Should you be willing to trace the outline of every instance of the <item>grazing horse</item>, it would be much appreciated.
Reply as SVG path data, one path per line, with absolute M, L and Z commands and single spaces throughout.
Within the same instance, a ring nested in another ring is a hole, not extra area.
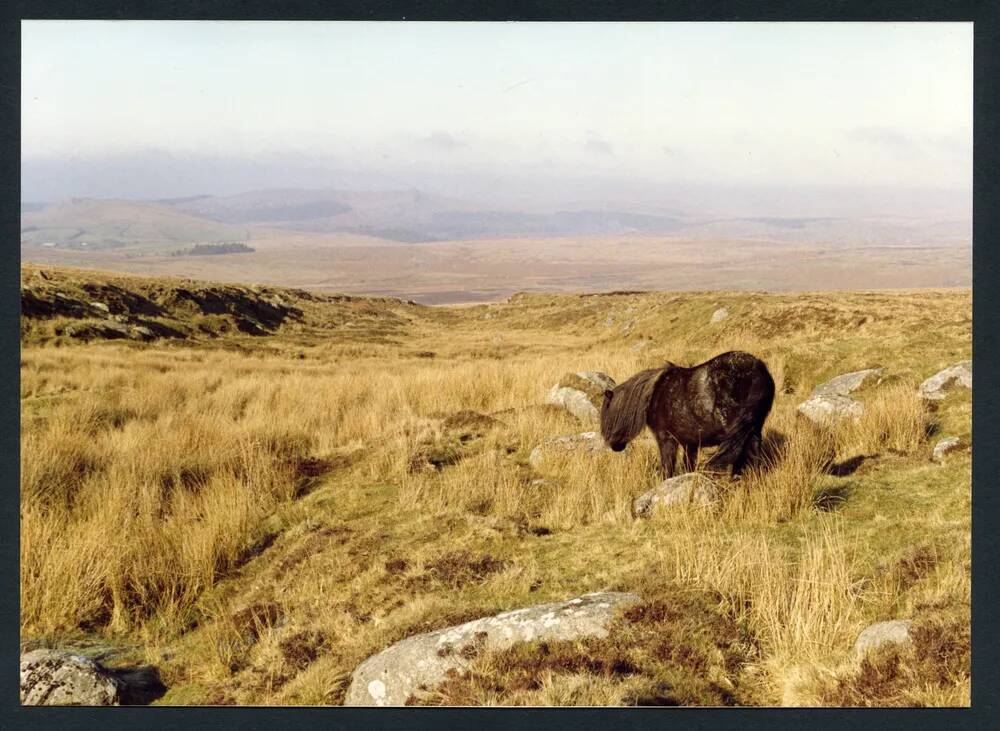
M 663 478 L 674 476 L 677 448 L 684 448 L 684 471 L 694 470 L 699 447 L 720 446 L 706 466 L 709 470 L 731 465 L 733 476 L 738 475 L 749 462 L 757 457 L 761 441 L 761 430 L 771 408 L 775 391 L 774 381 L 764 363 L 752 355 L 739 351 L 729 351 L 693 367 L 681 367 L 669 362 L 662 368 L 641 371 L 611 390 L 605 390 L 601 416 L 601 432 L 607 445 L 614 451 L 620 451 L 648 425 L 658 442 Z

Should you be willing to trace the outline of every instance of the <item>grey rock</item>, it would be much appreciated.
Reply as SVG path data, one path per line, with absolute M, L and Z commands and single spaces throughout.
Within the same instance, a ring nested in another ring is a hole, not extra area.
M 847 418 L 858 418 L 864 411 L 862 404 L 846 396 L 834 395 L 826 395 L 824 396 L 816 396 L 800 404 L 797 408 L 798 412 L 819 426 L 829 426 Z
M 88 304 L 92 307 L 101 311 L 105 313 L 109 313 L 110 311 L 109 307 L 104 303 L 96 301 L 93 301 Z
M 723 321 L 728 317 L 729 313 L 728 308 L 723 307 L 714 311 L 709 324 L 717 324 Z
M 630 593 L 602 592 L 587 594 L 568 601 L 549 603 L 506 612 L 437 631 L 409 637 L 368 658 L 354 670 L 344 703 L 348 706 L 402 706 L 411 695 L 423 688 L 428 689 L 442 682 L 450 671 L 461 672 L 480 652 L 506 649 L 518 643 L 536 640 L 554 641 L 607 636 L 608 626 L 618 608 L 637 602 L 640 598 Z
M 932 453 L 932 461 L 937 462 L 943 462 L 948 454 L 966 449 L 968 445 L 964 441 L 957 437 L 946 437 L 937 442 Z
M 575 373 L 577 376 L 590 382 L 603 393 L 604 390 L 615 389 L 616 383 L 611 377 L 604 373 L 596 371 L 583 371 Z
M 884 372 L 884 368 L 876 367 L 843 374 L 815 387 L 812 392 L 812 396 L 846 396 L 862 387 L 867 382 L 873 380 L 879 381 Z
M 855 653 L 861 655 L 875 648 L 889 644 L 903 644 L 911 641 L 910 630 L 913 623 L 909 620 L 890 620 L 869 625 L 859 635 L 853 647 Z
M 97 706 L 120 705 L 123 684 L 100 665 L 82 656 L 50 649 L 37 649 L 22 655 L 20 661 L 20 700 L 23 705 L 80 705 Z
M 693 505 L 699 507 L 708 507 L 719 500 L 719 491 L 715 484 L 703 475 L 698 473 L 688 473 L 664 480 L 660 485 L 636 498 L 633 504 L 633 512 L 638 517 L 648 516 L 656 509 L 682 505 Z
M 945 393 L 956 386 L 972 389 L 972 360 L 967 360 L 944 369 L 922 382 L 919 388 L 919 393 L 924 399 L 933 400 L 941 400 L 945 398 Z
M 546 403 L 561 406 L 582 421 L 591 422 L 598 420 L 604 391 L 613 389 L 616 385 L 613 379 L 603 373 L 591 371 L 585 371 L 563 376 L 558 383 L 551 388 L 546 397 Z
M 596 421 L 599 417 L 599 411 L 585 392 L 572 388 L 554 386 L 547 395 L 545 403 L 561 406 L 579 419 L 586 421 Z
M 533 449 L 528 458 L 529 464 L 536 467 L 545 459 L 546 454 L 573 451 L 589 453 L 596 452 L 610 451 L 603 439 L 597 432 L 586 432 L 574 435 L 568 435 L 557 437 L 544 441 Z

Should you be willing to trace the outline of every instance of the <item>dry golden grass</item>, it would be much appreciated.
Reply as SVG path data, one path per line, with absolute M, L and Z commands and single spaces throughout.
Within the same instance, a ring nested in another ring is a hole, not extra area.
M 742 701 L 768 705 L 892 702 L 933 705 L 968 702 L 968 672 L 930 678 L 923 655 L 903 659 L 880 699 L 860 698 L 847 651 L 865 623 L 898 616 L 933 619 L 944 638 L 927 646 L 944 647 L 968 615 L 969 459 L 964 454 L 942 467 L 929 465 L 928 424 L 968 438 L 968 396 L 956 395 L 931 415 L 913 392 L 920 379 L 969 354 L 968 293 L 784 295 L 659 294 L 612 297 L 526 297 L 504 305 L 421 312 L 394 338 L 279 336 L 176 345 L 27 347 L 22 352 L 21 629 L 26 636 L 85 632 L 142 639 L 171 687 L 166 703 L 339 703 L 354 665 L 402 637 L 509 608 L 604 588 L 628 589 L 669 604 L 671 586 L 713 593 L 719 613 L 749 632 L 759 653 L 732 671 Z M 595 428 L 542 404 L 546 390 L 566 372 L 600 369 L 619 380 L 665 359 L 692 364 L 732 347 L 749 350 L 767 361 L 780 391 L 767 426 L 768 458 L 740 480 L 721 480 L 725 498 L 709 509 L 681 509 L 636 522 L 631 509 L 634 498 L 657 483 L 655 445 L 647 435 L 621 453 L 553 453 L 533 469 L 527 455 L 546 438 Z M 482 703 L 594 704 L 631 702 L 653 675 L 630 679 L 552 668 L 526 696 L 474 695 Z M 858 394 L 866 413 L 831 430 L 814 429 L 794 409 L 822 379 L 876 363 L 897 378 Z M 732 324 L 709 330 L 703 325 L 720 302 L 730 308 Z M 627 338 L 604 320 L 634 319 Z M 713 694 L 694 690 L 685 702 L 715 703 Z M 937 338 L 926 338 L 926 321 L 938 323 Z M 630 348 L 636 337 L 654 343 L 643 350 Z M 914 535 L 928 546 L 910 556 Z

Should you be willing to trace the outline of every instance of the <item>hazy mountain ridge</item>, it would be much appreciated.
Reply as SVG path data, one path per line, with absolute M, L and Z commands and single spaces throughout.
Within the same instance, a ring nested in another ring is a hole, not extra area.
M 248 238 L 255 227 L 324 234 L 350 233 L 409 243 L 499 237 L 646 234 L 666 235 L 681 232 L 692 235 L 763 236 L 782 240 L 832 243 L 965 245 L 971 241 L 971 221 L 959 216 L 908 217 L 883 215 L 827 216 L 716 215 L 677 213 L 677 207 L 665 200 L 659 210 L 643 202 L 630 206 L 533 207 L 515 208 L 430 194 L 419 190 L 367 191 L 278 189 L 247 192 L 230 196 L 197 195 L 147 201 L 119 199 L 75 198 L 48 205 L 33 202 L 22 204 L 22 245 L 33 246 L 44 244 L 73 248 L 83 241 L 96 248 L 191 243 Z

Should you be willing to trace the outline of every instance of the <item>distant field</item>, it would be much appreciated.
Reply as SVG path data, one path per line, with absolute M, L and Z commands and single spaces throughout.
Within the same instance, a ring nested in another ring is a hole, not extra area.
M 73 199 L 22 211 L 21 261 L 155 275 L 183 276 L 209 280 L 299 287 L 329 292 L 399 296 L 430 304 L 497 301 L 517 291 L 577 292 L 622 289 L 809 291 L 819 289 L 856 289 L 971 286 L 971 223 L 962 209 L 919 210 L 915 217 L 863 214 L 835 217 L 784 217 L 579 210 L 517 211 L 493 210 L 489 203 L 454 200 L 412 191 L 380 192 L 293 190 L 255 191 L 228 197 L 201 196 L 165 201 Z M 255 252 L 215 257 L 169 256 L 199 244 L 218 244 L 247 243 Z
M 517 291 L 596 291 L 612 289 L 806 291 L 820 289 L 862 289 L 971 286 L 971 247 L 937 244 L 865 246 L 807 244 L 775 239 L 666 236 L 597 236 L 574 238 L 523 238 L 405 244 L 349 234 L 292 234 L 267 231 L 249 241 L 256 252 L 214 257 L 175 257 L 107 251 L 89 252 L 23 248 L 24 262 L 70 265 L 142 274 L 181 276 L 228 282 L 253 282 L 334 292 L 399 296 L 430 304 L 499 300 Z

